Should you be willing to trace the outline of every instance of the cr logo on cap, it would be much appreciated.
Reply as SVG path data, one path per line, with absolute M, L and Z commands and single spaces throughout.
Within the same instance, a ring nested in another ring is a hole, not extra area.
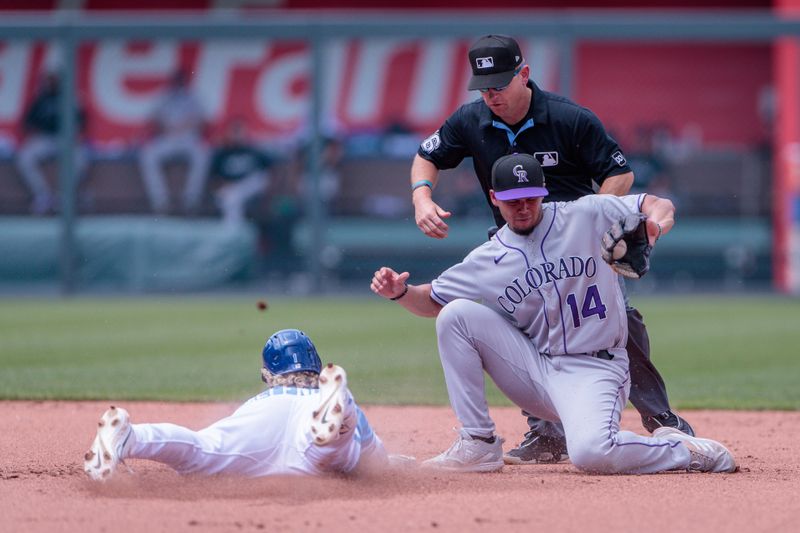
M 514 166 L 512 170 L 513 174 L 518 177 L 518 183 L 528 182 L 527 176 L 528 174 L 521 164 L 517 164 L 519 165 Z
M 476 64 L 478 69 L 492 68 L 494 65 L 493 57 L 488 57 L 476 58 Z

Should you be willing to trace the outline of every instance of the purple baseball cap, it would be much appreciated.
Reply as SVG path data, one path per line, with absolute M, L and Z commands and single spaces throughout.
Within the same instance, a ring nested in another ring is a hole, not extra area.
M 549 193 L 545 186 L 545 178 L 540 164 L 534 156 L 527 154 L 517 153 L 501 157 L 495 162 L 492 168 L 492 188 L 497 199 L 503 201 L 527 198 L 546 197 Z

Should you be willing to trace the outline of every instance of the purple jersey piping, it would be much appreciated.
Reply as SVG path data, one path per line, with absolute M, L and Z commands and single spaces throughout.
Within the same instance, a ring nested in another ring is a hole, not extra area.
M 503 242 L 499 234 L 496 234 L 496 238 L 501 245 L 509 249 L 519 252 L 523 257 L 525 261 L 526 265 L 526 269 L 530 267 L 530 263 L 528 258 L 525 252 L 521 249 L 507 244 Z
M 431 297 L 436 299 L 437 301 L 443 305 L 446 305 L 450 302 L 439 295 L 436 292 L 433 288 L 433 286 L 431 286 Z
M 559 318 L 561 323 L 563 344 L 565 354 L 569 353 L 566 340 L 566 329 L 563 317 L 563 307 L 561 295 L 557 285 L 557 281 L 553 280 L 553 285 L 558 296 L 559 312 Z M 557 202 L 550 203 L 553 207 L 553 216 L 549 226 L 542 240 L 540 248 L 541 254 L 544 261 L 548 261 L 544 250 L 544 246 L 547 239 L 554 224 L 557 213 Z M 547 309 L 545 305 L 545 311 Z
M 503 242 L 499 235 L 495 236 L 500 243 L 500 244 L 507 248 L 514 250 L 518 252 L 522 255 L 524 259 L 526 264 L 526 268 L 530 269 L 530 263 L 528 258 L 526 254 L 523 250 L 509 245 Z M 544 310 L 543 315 L 549 332 L 550 327 L 547 313 L 547 309 L 546 300 L 542 294 L 541 290 L 537 289 L 537 292 L 541 298 L 543 302 L 543 306 Z M 549 346 L 549 339 L 548 344 Z
M 549 320 L 547 314 L 547 302 L 540 289 L 537 289 L 537 292 L 542 300 L 543 304 L 544 312 L 543 314 L 548 333 L 550 328 Z M 550 353 L 549 346 L 549 333 L 547 336 L 547 344 L 548 348 L 545 353 Z

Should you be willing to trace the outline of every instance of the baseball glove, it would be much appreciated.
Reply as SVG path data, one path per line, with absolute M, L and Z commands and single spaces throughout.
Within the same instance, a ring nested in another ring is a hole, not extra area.
M 649 271 L 649 258 L 652 247 L 649 243 L 646 224 L 647 217 L 642 214 L 632 214 L 624 217 L 610 227 L 603 236 L 601 242 L 603 260 L 609 264 L 614 271 L 623 276 L 635 279 L 643 277 Z

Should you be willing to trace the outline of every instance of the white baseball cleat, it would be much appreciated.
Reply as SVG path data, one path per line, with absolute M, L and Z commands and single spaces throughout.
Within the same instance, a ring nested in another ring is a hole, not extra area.
M 474 438 L 461 428 L 458 437 L 448 450 L 437 456 L 422 463 L 423 467 L 462 472 L 491 472 L 501 470 L 504 464 L 502 445 L 504 440 L 498 436 L 494 436 L 494 442 L 489 443 L 477 438 Z
M 687 447 L 690 453 L 690 462 L 687 469 L 693 471 L 718 473 L 723 472 L 729 473 L 736 472 L 738 468 L 731 452 L 722 444 L 713 440 L 691 436 L 675 428 L 666 426 L 655 429 L 652 436 L 663 439 L 680 441 Z
M 324 446 L 338 439 L 340 435 L 354 431 L 356 424 L 355 407 L 352 395 L 347 387 L 347 378 L 345 369 L 330 363 L 320 372 L 319 378 L 320 398 L 320 404 L 312 413 L 311 431 L 314 437 L 313 443 L 320 446 Z
M 96 435 L 91 447 L 84 456 L 84 470 L 91 479 L 98 481 L 105 481 L 113 475 L 119 463 L 124 464 L 123 457 L 126 447 L 132 443 L 132 431 L 129 413 L 124 409 L 111 406 L 100 418 Z

